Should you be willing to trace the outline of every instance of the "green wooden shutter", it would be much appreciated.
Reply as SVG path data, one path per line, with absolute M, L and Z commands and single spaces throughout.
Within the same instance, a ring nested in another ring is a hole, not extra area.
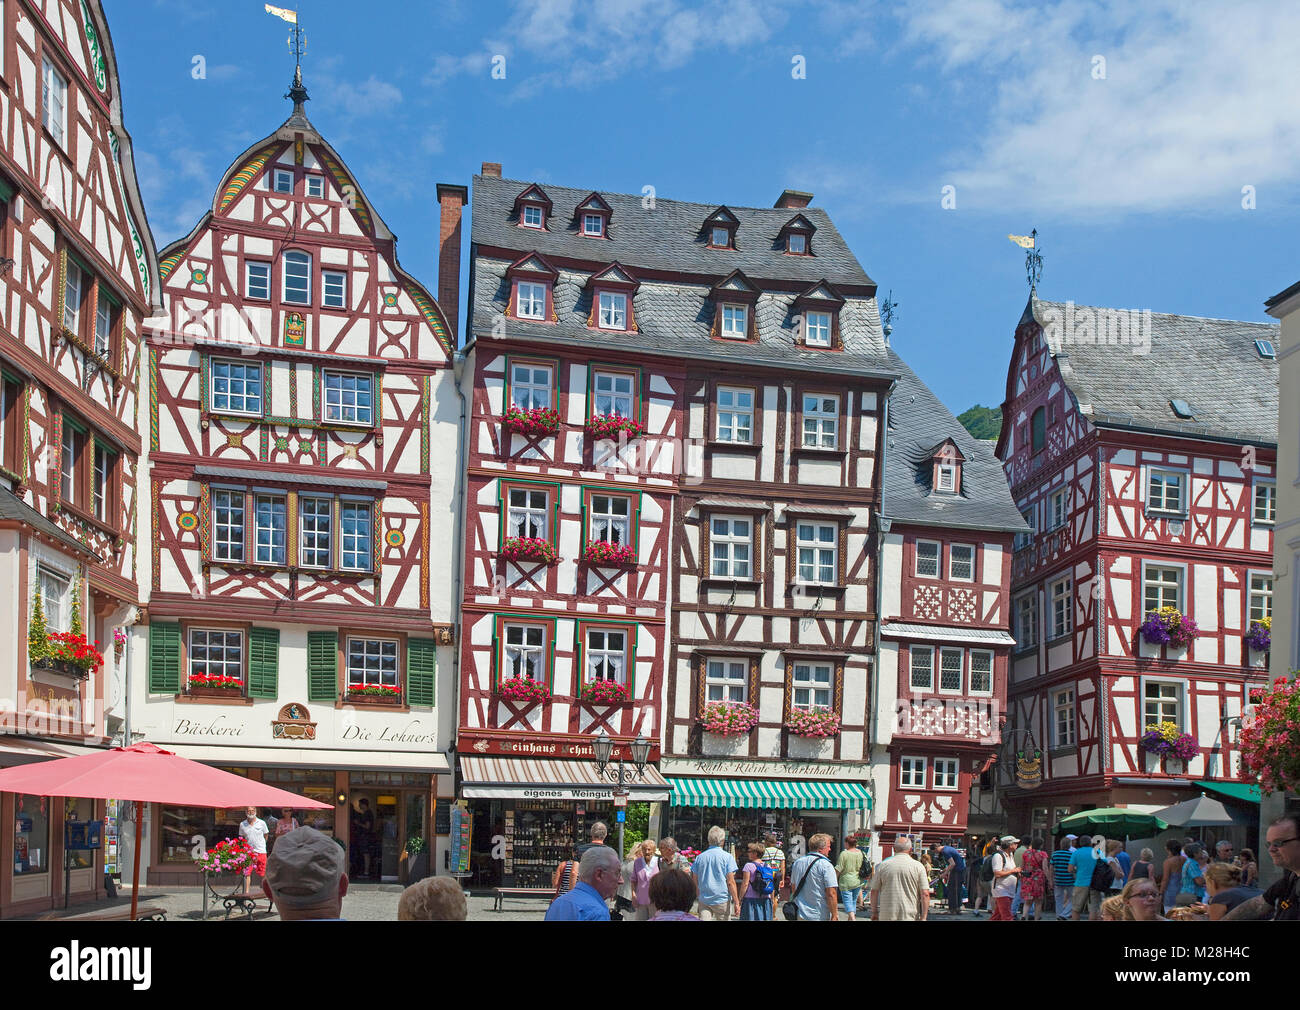
M 338 640 L 337 633 L 324 631 L 309 631 L 308 636 L 308 656 L 309 676 L 308 697 L 310 701 L 335 702 L 338 697 L 337 672 L 337 656 Z
M 436 642 L 431 639 L 409 639 L 407 643 L 407 696 L 409 704 L 433 706 L 435 702 L 436 656 Z
M 151 622 L 149 626 L 149 641 L 150 657 L 148 679 L 148 692 L 154 694 L 178 694 L 181 689 L 180 667 L 181 663 L 181 640 L 179 623 Z
M 274 700 L 278 695 L 278 654 L 280 633 L 279 629 L 254 627 L 250 631 L 249 639 L 248 688 L 249 697 L 268 699 Z

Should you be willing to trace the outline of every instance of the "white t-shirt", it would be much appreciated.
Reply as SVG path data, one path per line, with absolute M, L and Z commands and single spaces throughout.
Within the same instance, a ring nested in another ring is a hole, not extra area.
M 1012 873 L 1002 877 L 995 877 L 992 886 L 992 892 L 995 897 L 1015 897 L 1018 876 Z M 1010 854 L 999 851 L 993 855 L 993 861 L 992 865 L 995 872 L 1014 867 L 1014 857 Z
M 268 830 L 267 823 L 258 817 L 251 823 L 246 819 L 240 823 L 239 835 L 247 841 L 256 854 L 266 854 L 267 850 L 266 841 Z

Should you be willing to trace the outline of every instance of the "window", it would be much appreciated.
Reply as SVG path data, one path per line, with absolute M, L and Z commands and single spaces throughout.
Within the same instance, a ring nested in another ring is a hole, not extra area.
M 926 784 L 926 769 L 927 759 L 923 757 L 901 756 L 900 761 L 900 786 L 905 787 L 924 789 Z
M 974 581 L 975 547 L 971 545 L 965 545 L 955 544 L 950 549 L 950 579 L 958 581 Z
M 190 677 L 200 676 L 227 677 L 243 682 L 243 633 L 239 631 L 191 628 L 189 632 L 188 655 L 188 673 Z
M 634 376 L 628 374 L 602 372 L 596 371 L 593 377 L 593 385 L 595 398 L 593 414 L 597 416 L 614 416 L 631 419 L 634 415 Z
M 522 224 L 526 227 L 539 229 L 543 227 L 543 211 L 540 206 L 532 205 L 525 205 L 522 210 Z
M 64 329 L 78 335 L 80 334 L 80 313 L 83 301 L 90 287 L 90 278 L 82 268 L 69 257 L 66 264 L 63 317 L 63 325 Z
M 369 572 L 371 568 L 373 548 L 372 537 L 373 510 L 371 502 L 343 501 L 340 505 L 341 551 L 341 565 L 342 570 Z
M 830 312 L 809 312 L 804 315 L 805 329 L 805 343 L 810 346 L 825 347 L 832 347 L 832 329 Z
M 1031 545 L 1037 532 L 1036 515 L 1036 508 L 1032 507 L 1022 512 L 1022 517 L 1030 529 L 1025 533 L 1016 533 L 1014 549 L 1020 550 Z
M 604 680 L 627 684 L 627 633 L 622 630 L 600 630 L 588 627 L 585 656 L 587 681 Z
M 1185 473 L 1161 470 L 1151 468 L 1148 474 L 1148 486 L 1147 511 L 1179 515 L 1185 514 L 1184 492 Z
M 835 396 L 803 395 L 803 447 L 810 448 L 835 449 L 837 445 L 839 399 Z
M 910 671 L 910 685 L 912 689 L 928 691 L 933 689 L 933 648 L 929 646 L 913 645 L 909 647 Z
M 213 535 L 212 554 L 214 560 L 240 562 L 244 561 L 245 496 L 242 491 L 214 490 L 212 494 Z
M 332 534 L 333 498 L 305 497 L 299 497 L 299 527 L 300 533 L 299 562 L 303 567 L 330 568 L 332 561 Z
M 599 327 L 603 329 L 626 330 L 627 308 L 627 295 L 623 293 L 601 292 L 599 296 Z
M 715 226 L 711 230 L 711 239 L 710 244 L 715 248 L 725 249 L 731 246 L 730 232 L 728 228 Z
M 47 630 L 65 632 L 70 630 L 71 618 L 71 581 L 69 577 L 38 564 L 37 571 L 37 585 L 41 593 L 43 610 L 46 618 Z
M 517 314 L 519 318 L 541 320 L 545 319 L 546 294 L 546 286 L 540 283 L 521 281 L 518 283 L 517 306 Z
M 1038 616 L 1037 609 L 1037 594 L 1032 592 L 1018 598 L 1016 602 L 1016 631 L 1017 649 L 1023 649 L 1037 645 Z
M 6 376 L 0 376 L 0 466 L 12 473 L 18 473 L 22 465 L 22 409 L 23 387 L 19 382 Z
M 521 410 L 548 409 L 552 406 L 551 380 L 551 371 L 548 367 L 522 364 L 514 364 L 511 368 L 511 405 Z
M 246 281 L 246 297 L 264 300 L 270 300 L 270 264 L 265 262 L 246 261 L 245 265 Z
M 972 694 L 991 695 L 993 687 L 993 652 L 981 650 L 972 650 L 971 655 L 970 690 Z
M 109 358 L 111 353 L 113 336 L 116 326 L 119 313 L 118 307 L 114 300 L 101 288 L 97 295 L 94 349 L 95 353 L 102 358 Z
M 399 686 L 397 657 L 398 643 L 394 640 L 347 638 L 347 681 L 349 689 L 371 686 L 382 686 L 395 688 Z
M 940 692 L 960 693 L 963 685 L 964 653 L 961 648 L 940 648 L 940 675 L 939 688 Z
M 211 395 L 211 410 L 222 412 L 261 416 L 262 412 L 262 373 L 260 364 L 213 359 L 211 363 L 212 390 Z
M 1276 483 L 1260 481 L 1254 485 L 1254 497 L 1253 518 L 1256 523 L 1274 523 L 1276 515 Z
M 504 629 L 504 653 L 503 672 L 507 678 L 522 677 L 532 679 L 543 679 L 545 670 L 543 650 L 545 642 L 545 629 L 539 626 L 512 624 L 505 624 Z
M 290 170 L 275 169 L 273 173 L 273 190 L 278 193 L 288 194 L 293 192 L 293 174 Z
M 1144 566 L 1144 611 L 1155 611 L 1167 606 L 1182 610 L 1182 591 L 1183 569 L 1174 567 Z
M 723 578 L 746 579 L 751 577 L 752 530 L 753 526 L 751 518 L 716 516 L 711 518 L 710 542 L 712 562 L 711 576 Z
M 721 308 L 721 315 L 722 319 L 721 330 L 722 337 L 730 339 L 746 339 L 748 332 L 747 324 L 748 310 L 746 306 L 725 304 Z
M 322 304 L 326 307 L 342 308 L 346 307 L 346 282 L 347 276 L 344 272 L 332 271 L 323 271 L 322 276 Z
M 796 663 L 793 667 L 791 704 L 793 708 L 803 710 L 830 710 L 832 702 L 832 668 L 830 664 L 814 663 Z
M 599 214 L 583 214 L 583 235 L 598 237 L 603 235 L 603 231 L 604 225 L 603 216 Z
M 347 424 L 373 425 L 373 376 L 325 370 L 322 374 L 324 394 L 324 420 Z
M 549 496 L 547 491 L 512 488 L 508 493 L 507 536 L 537 539 L 547 539 L 549 504 Z
M 254 501 L 255 523 L 255 559 L 258 564 L 284 565 L 286 561 L 287 506 L 284 498 L 256 494 Z
M 747 664 L 744 660 L 709 659 L 706 665 L 706 680 L 705 685 L 707 701 L 724 701 L 736 703 L 746 703 L 748 691 Z
M 115 518 L 110 515 L 112 507 L 112 478 L 116 456 L 97 441 L 94 446 L 92 480 L 92 507 L 95 518 L 106 523 Z
M 940 566 L 941 546 L 939 542 L 924 541 L 918 540 L 916 544 L 916 576 L 935 578 L 940 577 Z
M 955 493 L 956 485 L 957 468 L 955 464 L 938 464 L 936 470 L 937 475 L 935 489 L 940 492 L 949 493 Z
M 1072 578 L 1066 577 L 1051 584 L 1049 590 L 1051 605 L 1051 619 L 1050 638 L 1054 639 L 1069 634 L 1072 629 Z
M 956 790 L 958 787 L 959 773 L 958 769 L 959 765 L 958 758 L 934 758 L 934 783 L 933 788 L 937 790 Z
M 62 427 L 60 461 L 60 496 L 63 501 L 79 507 L 85 507 L 83 480 L 84 476 L 83 457 L 86 445 L 86 434 L 71 423 L 65 414 Z
M 800 233 L 792 233 L 787 236 L 787 252 L 794 254 L 805 254 L 807 250 L 807 240 L 806 236 Z
M 305 176 L 307 197 L 319 199 L 324 197 L 324 180 L 323 176 L 315 174 L 308 174 Z
M 1031 451 L 1035 454 L 1045 448 L 1046 437 L 1045 408 L 1039 407 L 1033 413 L 1031 417 Z
M 42 93 L 42 124 L 61 148 L 66 148 L 66 115 L 67 81 L 47 57 L 43 62 Z
M 717 437 L 718 441 L 748 444 L 752 441 L 754 391 L 747 389 L 740 389 L 728 387 L 719 387 L 717 394 L 718 404 Z
M 591 497 L 590 533 L 592 540 L 618 545 L 628 544 L 630 540 L 630 498 L 596 494 Z
M 1076 745 L 1076 729 L 1074 695 L 1073 689 L 1053 692 L 1053 747 L 1069 747 Z
M 1064 488 L 1050 495 L 1050 508 L 1051 522 L 1050 529 L 1054 530 L 1066 524 L 1068 493 Z
M 1180 682 L 1146 681 L 1144 685 L 1144 730 L 1161 722 L 1170 721 L 1181 727 L 1181 700 L 1182 690 Z
M 288 303 L 311 304 L 311 258 L 308 254 L 297 251 L 289 251 L 283 255 L 283 300 Z
M 799 583 L 834 585 L 837 580 L 838 527 L 834 524 L 812 523 L 797 523 L 797 570 Z
M 1251 573 L 1249 579 L 1249 614 L 1248 619 L 1252 621 L 1259 621 L 1272 616 L 1273 584 L 1272 574 L 1263 574 Z

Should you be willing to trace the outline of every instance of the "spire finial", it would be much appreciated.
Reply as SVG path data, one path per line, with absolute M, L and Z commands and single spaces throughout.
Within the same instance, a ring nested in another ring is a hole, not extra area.
M 305 36 L 298 19 L 298 15 L 296 11 L 278 7 L 264 3 L 265 11 L 292 25 L 288 40 L 289 51 L 295 56 L 295 71 L 291 86 L 285 97 L 294 101 L 294 114 L 303 114 L 303 104 L 310 99 L 302 80 L 301 61 L 305 45 Z
M 1040 281 L 1043 267 L 1041 252 L 1037 247 L 1036 242 L 1037 233 L 1036 228 L 1031 231 L 1030 235 L 1008 235 L 1009 240 L 1026 250 L 1026 264 L 1027 280 L 1031 289 L 1031 297 L 1036 291 L 1036 285 Z

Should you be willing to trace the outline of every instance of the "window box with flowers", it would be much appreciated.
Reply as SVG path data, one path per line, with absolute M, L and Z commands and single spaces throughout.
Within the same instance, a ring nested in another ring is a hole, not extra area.
M 551 695 L 547 685 L 528 677 L 512 677 L 499 682 L 496 688 L 496 693 L 499 698 L 512 701 L 535 703 L 545 703 L 550 701 Z
M 1251 650 L 1261 653 L 1269 652 L 1271 648 L 1271 617 L 1265 617 L 1258 620 L 1251 620 L 1248 630 L 1244 637 L 1246 643 Z
M 507 410 L 502 419 L 503 423 L 507 430 L 522 435 L 536 437 L 556 434 L 560 426 L 559 412 L 553 408 L 535 407 L 527 409 L 511 406 Z
M 507 537 L 502 546 L 500 553 L 503 558 L 515 562 L 539 562 L 547 564 L 556 564 L 559 559 L 554 545 L 549 540 L 529 537 Z
M 787 718 L 785 726 L 793 735 L 806 738 L 818 739 L 836 736 L 840 731 L 840 718 L 835 712 L 825 709 L 793 709 Z
M 186 691 L 190 696 L 199 697 L 231 698 L 241 696 L 244 685 L 242 678 L 219 674 L 192 674 L 187 678 Z
M 1255 716 L 1243 721 L 1240 742 L 1244 770 L 1257 778 L 1266 792 L 1300 793 L 1300 681 L 1278 676 L 1271 687 L 1253 689 L 1250 694 Z
M 700 724 L 705 732 L 725 736 L 749 734 L 759 721 L 759 712 L 756 706 L 742 702 L 713 701 L 706 704 L 701 711 Z
M 39 590 L 34 595 L 31 615 L 29 621 L 28 658 L 33 670 L 47 671 L 82 680 L 104 665 L 104 657 L 98 648 L 98 641 L 89 642 L 82 631 L 78 600 L 73 595 L 70 630 L 66 632 L 48 632 L 41 594 Z
M 400 686 L 375 684 L 357 685 L 348 685 L 344 700 L 349 703 L 365 705 L 397 705 L 401 703 L 402 697 L 402 690 Z
M 596 680 L 587 683 L 582 689 L 580 696 L 582 701 L 595 705 L 607 705 L 612 706 L 625 704 L 630 700 L 629 691 L 625 685 L 616 681 L 608 680 Z
M 1139 630 L 1143 638 L 1150 645 L 1168 645 L 1176 649 L 1187 648 L 1200 634 L 1196 622 L 1182 614 L 1174 607 L 1168 606 L 1155 611 L 1146 612 L 1145 619 Z
M 606 567 L 634 567 L 637 562 L 635 548 L 629 544 L 617 544 L 604 541 L 591 541 L 585 547 L 582 554 L 582 561 L 590 565 Z
M 1165 772 L 1169 774 L 1181 774 L 1185 765 L 1200 754 L 1201 749 L 1195 737 L 1188 733 L 1180 733 L 1178 725 L 1171 721 L 1162 721 L 1147 729 L 1139 740 L 1139 747 L 1150 757 L 1163 762 Z
M 641 437 L 645 432 L 644 426 L 636 420 L 615 414 L 609 415 L 595 415 L 589 418 L 586 423 L 586 429 L 593 437 L 600 439 L 617 440 L 624 434 L 628 441 Z

